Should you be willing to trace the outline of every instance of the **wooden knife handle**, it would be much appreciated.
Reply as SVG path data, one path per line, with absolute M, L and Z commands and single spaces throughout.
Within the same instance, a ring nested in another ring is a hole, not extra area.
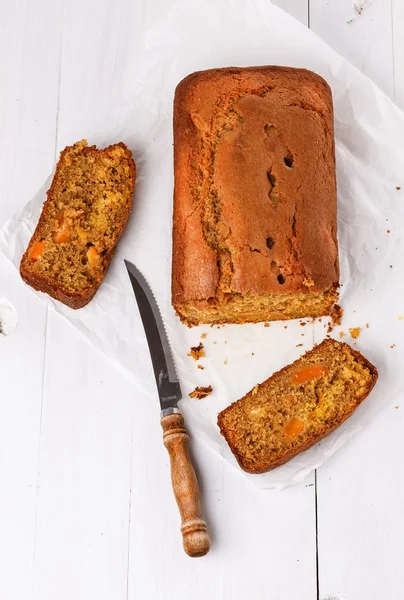
M 182 521 L 181 528 L 184 549 L 187 554 L 192 557 L 204 556 L 210 550 L 210 541 L 206 524 L 201 515 L 198 483 L 189 453 L 188 445 L 189 439 L 188 434 L 184 426 L 184 420 L 182 415 L 178 412 L 161 417 L 161 424 L 163 431 L 163 440 L 170 457 L 172 486 Z

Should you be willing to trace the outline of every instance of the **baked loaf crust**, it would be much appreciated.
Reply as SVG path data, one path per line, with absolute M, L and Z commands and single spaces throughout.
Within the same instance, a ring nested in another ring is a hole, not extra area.
M 298 360 L 279 371 L 221 412 L 218 417 L 218 425 L 242 469 L 251 473 L 263 473 L 285 463 L 302 451 L 306 450 L 333 431 L 350 416 L 371 391 L 378 378 L 377 369 L 365 358 L 347 344 L 330 339 L 326 339 Z
M 131 153 L 123 143 L 114 144 L 100 151 L 94 146 L 88 146 L 85 139 L 61 151 L 52 183 L 47 195 L 38 224 L 20 263 L 20 273 L 25 282 L 35 289 L 44 292 L 74 309 L 82 308 L 91 300 L 106 274 L 115 247 L 123 231 L 130 213 L 135 182 L 136 168 Z
M 181 319 L 191 325 L 202 323 L 252 322 L 326 315 L 336 300 L 339 274 L 336 229 L 336 189 L 332 99 L 330 87 L 321 77 L 307 70 L 268 66 L 262 67 L 214 69 L 191 74 L 177 85 L 174 103 L 174 169 L 175 177 L 173 231 L 172 302 Z

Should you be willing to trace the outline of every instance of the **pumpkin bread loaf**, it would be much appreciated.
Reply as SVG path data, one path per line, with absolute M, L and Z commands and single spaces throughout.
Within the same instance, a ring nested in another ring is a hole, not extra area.
M 136 169 L 131 153 L 123 143 L 114 144 L 100 151 L 83 140 L 62 150 L 55 174 L 37 226 L 26 251 L 21 260 L 20 270 L 22 278 L 35 289 L 46 293 L 74 309 L 83 307 L 91 300 L 106 274 L 115 247 L 123 231 L 130 213 L 135 182 Z
M 205 323 L 241 323 L 328 315 L 336 299 L 339 276 L 336 230 L 336 186 L 332 95 L 328 85 L 318 74 L 302 69 L 269 66 L 261 67 L 215 69 L 191 74 L 177 85 L 174 103 L 174 180 L 172 303 L 181 319 L 189 325 Z

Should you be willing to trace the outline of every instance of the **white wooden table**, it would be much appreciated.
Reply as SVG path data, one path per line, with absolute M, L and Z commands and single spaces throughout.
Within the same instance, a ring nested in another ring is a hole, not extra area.
M 203 476 L 203 501 L 214 544 L 208 557 L 192 561 L 182 553 L 177 510 L 172 495 L 156 404 L 138 406 L 134 388 L 61 317 L 49 309 L 21 283 L 13 268 L 0 255 L 0 296 L 10 298 L 19 312 L 19 327 L 14 334 L 0 340 L 0 600 L 248 600 L 399 600 L 404 598 L 404 489 L 401 460 L 404 452 L 404 400 L 400 408 L 389 407 L 303 485 L 280 493 L 259 491 L 209 450 L 194 441 L 198 465 Z M 31 198 L 50 173 L 60 148 L 85 136 L 89 117 L 102 128 L 104 121 L 114 119 L 113 108 L 122 59 L 127 73 L 136 62 L 141 33 L 169 8 L 173 0 L 0 0 L 0 225 Z M 400 107 L 404 109 L 404 0 L 374 0 L 368 3 L 348 0 L 276 0 L 277 4 L 307 25 L 378 84 Z M 83 108 L 82 97 L 90 98 Z

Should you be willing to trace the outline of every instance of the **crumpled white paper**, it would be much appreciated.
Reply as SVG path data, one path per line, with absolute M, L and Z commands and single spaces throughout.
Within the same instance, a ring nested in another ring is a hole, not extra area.
M 127 119 L 125 129 L 106 136 L 104 145 L 123 139 L 134 152 L 138 173 L 133 212 L 107 276 L 92 302 L 76 312 L 40 293 L 43 302 L 49 302 L 130 377 L 138 388 L 139 414 L 142 400 L 157 399 L 150 358 L 140 318 L 123 260 L 133 261 L 148 280 L 159 303 L 175 355 L 176 364 L 184 396 L 180 405 L 192 434 L 236 464 L 216 425 L 217 414 L 222 409 L 326 336 L 325 320 L 302 327 L 298 321 L 272 323 L 268 329 L 262 324 L 235 326 L 187 328 L 175 317 L 170 301 L 171 233 L 173 173 L 172 158 L 172 101 L 176 84 L 190 72 L 213 67 L 275 64 L 308 68 L 322 75 L 332 87 L 334 99 L 338 182 L 339 232 L 341 275 L 341 303 L 345 311 L 342 327 L 333 332 L 337 338 L 339 331 L 358 326 L 363 328 L 359 339 L 345 338 L 368 357 L 379 368 L 380 380 L 371 395 L 348 421 L 329 437 L 285 465 L 267 474 L 248 476 L 260 488 L 284 487 L 300 481 L 325 460 L 384 406 L 394 404 L 394 397 L 404 389 L 404 308 L 404 244 L 401 232 L 404 222 L 404 116 L 376 86 L 305 27 L 265 0 L 181 0 L 146 36 L 133 83 L 132 113 Z M 5 225 L 0 237 L 1 248 L 17 267 L 38 218 L 50 179 L 24 210 Z M 199 344 L 202 331 L 208 335 L 203 341 L 207 358 L 200 360 L 203 370 L 187 355 L 191 346 Z M 197 386 L 212 384 L 213 394 L 203 400 L 190 400 L 187 394 Z M 94 125 L 90 123 L 88 136 L 90 144 Z

